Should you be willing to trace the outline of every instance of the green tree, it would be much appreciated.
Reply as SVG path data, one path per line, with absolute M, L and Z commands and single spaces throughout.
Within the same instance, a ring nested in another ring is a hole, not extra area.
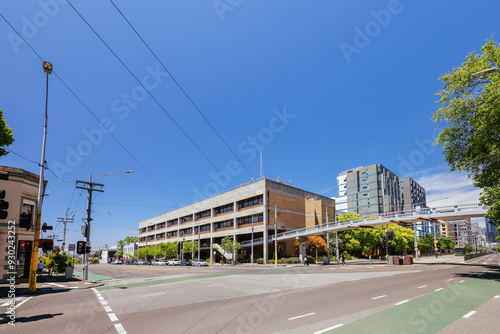
M 183 244 L 183 253 L 186 254 L 193 254 L 197 252 L 198 250 L 198 241 L 185 241 Z
M 223 257 L 223 259 L 227 252 L 228 253 L 232 253 L 233 255 L 233 260 L 232 262 L 234 266 L 234 264 L 237 256 L 236 252 L 240 249 L 241 249 L 241 245 L 239 242 L 235 242 L 232 236 L 227 236 L 223 238 L 220 246 L 224 252 Z
M 3 148 L 10 145 L 15 141 L 13 137 L 12 129 L 8 127 L 4 118 L 3 111 L 4 110 L 0 110 L 0 157 L 8 154 L 8 151 Z
M 500 135 L 500 74 L 500 47 L 491 38 L 486 44 L 482 46 L 480 54 L 473 52 L 466 56 L 466 61 L 439 79 L 445 84 L 440 93 L 439 103 L 442 105 L 433 116 L 433 120 L 444 127 L 436 140 L 437 145 L 443 144 L 443 151 L 447 162 L 453 171 L 466 171 L 473 182 L 474 186 L 484 189 L 481 199 L 483 203 L 493 206 L 487 216 L 498 224 L 500 220 Z M 492 68 L 497 69 L 481 73 L 480 72 Z

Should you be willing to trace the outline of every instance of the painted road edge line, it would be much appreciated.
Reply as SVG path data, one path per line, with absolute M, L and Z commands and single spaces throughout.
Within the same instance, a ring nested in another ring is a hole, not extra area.
M 343 324 L 337 324 L 337 325 L 330 327 L 314 333 L 315 334 L 321 334 L 329 331 L 343 326 Z
M 470 312 L 464 315 L 463 318 L 468 318 L 475 314 L 477 311 L 470 311 Z
M 404 300 L 402 301 L 395 304 L 395 305 L 399 305 L 409 302 L 409 300 Z
M 421 285 L 423 286 L 419 286 L 418 289 L 424 288 L 428 286 L 429 285 Z
M 311 315 L 315 315 L 316 313 L 317 312 L 313 312 L 306 314 L 290 318 L 287 320 L 293 320 L 309 316 Z
M 435 290 L 436 292 L 444 289 L 445 288 L 439 288 Z
M 496 295 L 498 296 L 495 296 L 492 298 L 496 299 L 500 298 L 500 295 Z

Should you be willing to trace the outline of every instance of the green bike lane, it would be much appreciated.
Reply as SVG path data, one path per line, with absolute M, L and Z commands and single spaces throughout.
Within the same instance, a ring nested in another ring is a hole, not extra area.
M 339 324 L 315 333 L 370 333 L 375 331 L 389 333 L 436 333 L 465 316 L 473 314 L 469 313 L 500 294 L 500 272 L 496 271 L 483 274 L 476 278 L 471 278 L 412 300 L 405 300 L 388 309 L 345 325 Z

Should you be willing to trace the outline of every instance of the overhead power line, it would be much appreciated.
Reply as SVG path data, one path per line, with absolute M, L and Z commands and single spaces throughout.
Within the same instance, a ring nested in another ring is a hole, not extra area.
M 97 121 L 107 132 L 122 148 L 158 186 L 178 207 L 179 205 L 175 200 L 160 184 L 149 172 L 121 142 L 114 134 L 107 129 L 101 121 L 90 109 L 79 97 L 66 83 L 54 70 L 53 73 L 70 92 L 80 103 Z M 36 55 L 39 59 L 43 61 L 43 59 L 38 53 L 28 42 L 12 25 L 0 12 L 0 16 L 11 28 L 26 44 Z
M 202 117 L 215 133 L 232 154 L 239 162 L 251 177 L 253 178 L 252 174 L 245 165 L 230 147 L 224 139 L 211 123 L 193 100 L 180 84 L 174 77 L 171 72 L 167 69 L 163 63 L 156 54 L 138 32 L 117 6 L 113 0 L 110 1 L 122 17 L 127 23 L 150 52 L 156 59 L 162 67 L 169 75 L 173 81 L 189 101 Z

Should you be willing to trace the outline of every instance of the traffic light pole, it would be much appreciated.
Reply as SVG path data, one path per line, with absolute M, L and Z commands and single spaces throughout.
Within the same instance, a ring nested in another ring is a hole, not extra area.
M 101 184 L 92 182 L 92 174 L 89 178 L 89 182 L 83 181 L 76 181 L 77 185 L 76 188 L 80 189 L 87 190 L 88 193 L 87 198 L 87 211 L 86 226 L 85 230 L 84 239 L 86 243 L 86 248 L 90 243 L 90 228 L 92 219 L 91 215 L 92 195 L 93 191 L 103 192 L 103 189 L 96 189 L 93 187 L 98 186 L 102 188 L 105 185 Z M 88 257 L 89 255 L 87 250 L 84 255 L 84 264 L 82 276 L 82 281 L 88 280 Z M 78 182 L 84 185 L 85 186 L 78 186 Z

